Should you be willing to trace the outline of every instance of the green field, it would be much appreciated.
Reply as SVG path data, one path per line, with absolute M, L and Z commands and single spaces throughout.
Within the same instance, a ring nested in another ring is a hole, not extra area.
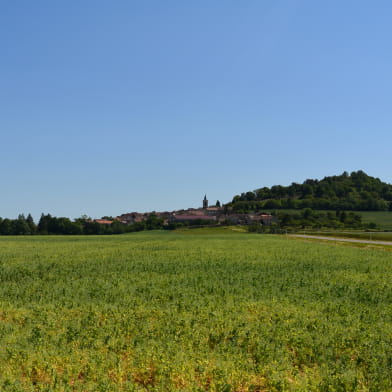
M 392 211 L 352 211 L 355 213 L 361 215 L 363 223 L 376 223 L 378 229 L 385 230 L 392 230 Z M 267 210 L 266 212 L 272 213 L 275 212 L 281 212 L 293 214 L 301 213 L 301 210 L 289 209 L 279 209 L 277 210 Z M 316 210 L 322 213 L 328 212 L 325 210 Z M 329 212 L 334 212 L 333 210 Z
M 364 223 L 372 223 L 370 222 L 376 223 L 379 228 L 387 230 L 392 230 L 392 212 L 390 211 L 361 211 L 356 213 L 359 213 L 362 217 L 363 224 Z
M 386 250 L 348 248 L 327 244 L 307 243 L 282 236 L 253 235 L 222 229 L 176 232 L 146 232 L 119 236 L 95 237 L 0 237 L 0 391 L 211 391 L 232 392 L 259 391 L 392 391 L 392 255 Z

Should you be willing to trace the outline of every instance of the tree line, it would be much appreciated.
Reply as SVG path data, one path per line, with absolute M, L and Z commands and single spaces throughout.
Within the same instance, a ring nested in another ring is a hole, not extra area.
M 102 235 L 119 234 L 138 231 L 158 229 L 163 228 L 163 219 L 159 218 L 155 214 L 151 214 L 145 221 L 135 223 L 131 225 L 126 225 L 119 221 L 115 220 L 110 224 L 101 224 L 85 216 L 74 220 L 64 217 L 56 217 L 49 214 L 42 214 L 37 225 L 29 213 L 26 218 L 25 214 L 20 214 L 17 219 L 0 218 L 0 235 L 92 235 Z
M 29 215 L 20 214 L 17 219 L 0 218 L 0 235 L 106 235 L 119 234 L 149 230 L 157 230 L 161 229 L 170 230 L 185 226 L 202 226 L 214 224 L 215 222 L 206 222 L 201 220 L 197 220 L 190 222 L 172 222 L 165 224 L 163 219 L 153 213 L 143 221 L 127 225 L 111 217 L 104 216 L 100 219 L 112 220 L 112 224 L 102 224 L 93 220 L 87 216 L 83 216 L 74 220 L 64 217 L 56 217 L 49 214 L 42 214 L 37 225 L 30 213 Z
M 276 211 L 272 214 L 277 217 L 277 223 L 270 226 L 265 226 L 258 224 L 253 224 L 248 227 L 248 231 L 262 233 L 282 233 L 288 230 L 309 229 L 319 229 L 323 228 L 336 229 L 376 229 L 378 225 L 371 223 L 363 224 L 361 215 L 351 211 L 341 211 L 331 212 L 315 211 L 309 208 L 296 212 L 290 212 Z
M 345 171 L 342 175 L 326 177 L 321 180 L 308 179 L 301 184 L 293 183 L 289 186 L 274 185 L 270 188 L 266 187 L 261 188 L 234 196 L 231 203 L 226 205 L 234 211 L 239 213 L 256 212 L 269 209 L 301 209 L 310 208 L 316 210 L 376 211 L 392 211 L 392 185 L 382 182 L 380 179 L 369 176 L 364 171 L 359 171 L 349 174 Z

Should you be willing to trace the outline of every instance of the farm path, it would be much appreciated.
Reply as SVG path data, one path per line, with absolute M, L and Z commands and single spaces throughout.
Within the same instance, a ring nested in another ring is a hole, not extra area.
M 387 245 L 392 246 L 392 241 L 378 241 L 370 240 L 354 239 L 335 237 L 317 236 L 309 235 L 293 234 L 288 235 L 292 237 L 303 238 L 316 239 L 325 240 L 356 243 L 368 244 L 379 245 Z

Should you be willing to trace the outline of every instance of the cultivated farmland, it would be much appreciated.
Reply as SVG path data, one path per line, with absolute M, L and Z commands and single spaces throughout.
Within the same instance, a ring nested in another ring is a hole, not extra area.
M 384 250 L 348 248 L 329 244 L 306 243 L 295 239 L 210 229 L 184 232 L 147 232 L 111 237 L 0 237 L 0 391 L 7 391 L 332 391 L 391 391 L 392 385 L 392 254 Z

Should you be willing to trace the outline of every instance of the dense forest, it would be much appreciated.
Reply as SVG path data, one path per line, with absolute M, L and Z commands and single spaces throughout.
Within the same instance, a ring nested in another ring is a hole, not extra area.
M 317 210 L 329 210 L 368 211 L 392 211 L 392 185 L 382 182 L 380 179 L 369 176 L 361 170 L 350 174 L 345 171 L 342 175 L 326 177 L 321 180 L 308 179 L 301 184 L 293 183 L 288 186 L 275 185 L 270 188 L 265 187 L 241 194 L 234 197 L 231 203 L 227 204 L 227 208 L 232 208 L 233 211 L 242 213 L 259 211 L 269 209 L 296 209 L 311 208 Z

